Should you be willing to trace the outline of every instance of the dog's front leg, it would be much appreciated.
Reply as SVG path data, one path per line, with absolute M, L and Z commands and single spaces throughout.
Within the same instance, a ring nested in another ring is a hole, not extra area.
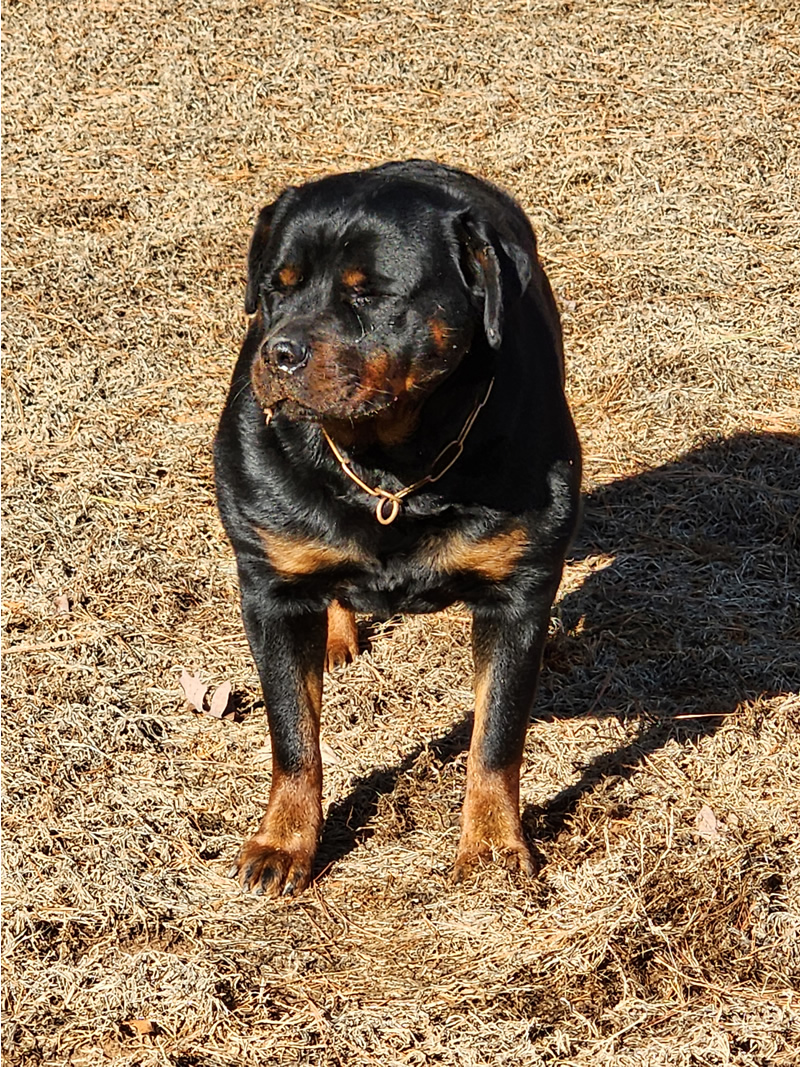
M 550 601 L 543 607 L 546 596 L 540 600 L 538 613 L 521 618 L 498 611 L 475 610 L 473 622 L 473 655 L 475 670 L 475 716 L 467 766 L 467 779 L 460 840 L 454 872 L 455 879 L 460 880 L 481 860 L 494 858 L 531 876 L 536 873 L 536 867 L 523 835 L 519 805 L 519 780 L 526 731 L 535 694 L 543 648 L 548 626 Z
M 262 683 L 272 743 L 272 780 L 267 809 L 255 834 L 246 841 L 230 874 L 237 877 L 243 889 L 258 894 L 293 896 L 301 892 L 310 881 L 322 824 L 322 772 L 319 739 L 320 713 L 327 624 L 325 613 L 288 613 L 285 606 L 263 599 L 256 584 L 242 581 L 242 608 L 246 631 Z

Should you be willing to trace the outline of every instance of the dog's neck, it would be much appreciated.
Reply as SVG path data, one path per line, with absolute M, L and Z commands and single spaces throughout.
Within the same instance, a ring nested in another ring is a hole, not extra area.
M 456 440 L 473 410 L 483 399 L 494 372 L 494 360 L 488 347 L 474 345 L 468 352 L 457 369 L 437 388 L 420 403 L 403 397 L 390 409 L 363 420 L 323 420 L 323 426 L 332 439 L 361 465 L 378 470 L 387 470 L 397 474 L 422 475 L 445 446 Z

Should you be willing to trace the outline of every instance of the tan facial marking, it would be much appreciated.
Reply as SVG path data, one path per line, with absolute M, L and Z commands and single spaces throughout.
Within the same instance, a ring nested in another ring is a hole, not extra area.
M 387 387 L 387 377 L 390 366 L 390 357 L 388 352 L 379 349 L 369 354 L 365 362 L 361 376 L 361 384 L 363 389 L 370 393 L 383 392 Z
M 348 287 L 355 287 L 363 285 L 367 280 L 366 275 L 363 271 L 357 268 L 351 267 L 345 269 L 342 273 L 341 278 L 344 285 Z
M 282 393 L 271 368 L 260 358 L 256 358 L 251 367 L 250 377 L 252 389 L 259 403 L 263 409 L 271 408 L 276 402 L 282 398 Z
M 405 376 L 404 386 L 404 390 L 407 394 L 412 392 L 418 384 L 418 379 L 412 367 Z
M 418 424 L 420 414 L 418 406 L 406 396 L 400 399 L 388 412 L 379 414 L 375 420 L 375 430 L 378 440 L 383 444 L 390 447 L 395 446 L 407 440 L 415 430 Z
M 293 265 L 287 265 L 279 270 L 278 277 L 280 284 L 287 287 L 291 287 L 297 285 L 300 281 L 302 276 L 299 268 Z
M 447 351 L 449 347 L 449 338 L 452 332 L 446 323 L 442 320 L 434 317 L 428 323 L 434 346 L 437 353 L 444 355 Z

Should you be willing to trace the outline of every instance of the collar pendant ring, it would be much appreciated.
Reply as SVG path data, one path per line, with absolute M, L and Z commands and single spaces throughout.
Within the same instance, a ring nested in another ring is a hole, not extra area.
M 385 526 L 390 525 L 397 517 L 400 510 L 401 502 L 395 497 L 381 497 L 376 506 L 376 518 L 379 523 Z M 388 503 L 390 506 L 387 515 L 386 508 Z

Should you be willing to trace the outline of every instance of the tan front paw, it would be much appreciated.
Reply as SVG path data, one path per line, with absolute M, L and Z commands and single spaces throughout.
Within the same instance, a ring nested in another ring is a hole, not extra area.
M 244 892 L 273 897 L 283 896 L 290 897 L 299 895 L 308 885 L 311 879 L 314 857 L 316 849 L 300 844 L 293 846 L 281 845 L 271 842 L 266 835 L 256 834 L 245 843 L 236 861 L 230 871 L 230 876 L 237 878 Z
M 524 875 L 533 878 L 538 872 L 538 867 L 527 845 L 521 839 L 503 843 L 466 841 L 462 837 L 452 875 L 453 881 L 457 883 L 462 881 L 481 867 L 490 864 L 496 864 L 513 871 L 518 871 Z
M 460 881 L 477 867 L 489 863 L 499 864 L 530 877 L 537 873 L 537 866 L 524 839 L 519 810 L 518 765 L 498 772 L 487 771 L 475 761 L 468 765 L 467 789 L 462 814 L 462 829 L 454 872 L 455 881 Z

